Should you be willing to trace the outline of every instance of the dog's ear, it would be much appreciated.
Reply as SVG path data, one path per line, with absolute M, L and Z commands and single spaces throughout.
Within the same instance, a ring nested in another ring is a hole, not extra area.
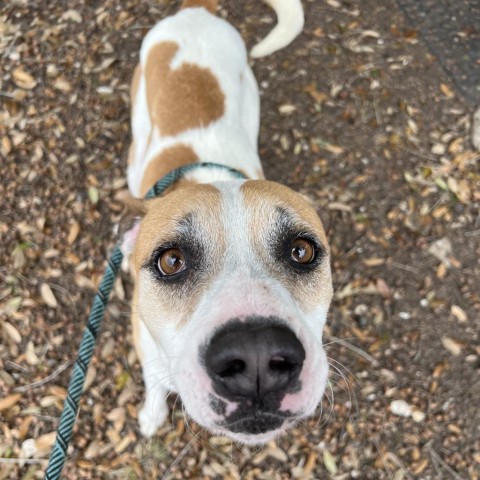
M 118 233 L 121 239 L 121 250 L 124 256 L 124 260 L 122 263 L 122 269 L 127 272 L 129 258 L 132 253 L 133 252 L 139 230 L 141 221 L 147 211 L 146 201 L 133 197 L 126 189 L 116 194 L 115 199 L 124 204 L 125 208 L 124 212 L 119 222 L 118 229 Z

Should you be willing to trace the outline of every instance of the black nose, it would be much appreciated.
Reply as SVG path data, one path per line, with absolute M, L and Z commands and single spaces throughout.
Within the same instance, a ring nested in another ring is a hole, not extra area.
M 305 357 L 305 350 L 295 334 L 287 327 L 267 321 L 256 321 L 250 322 L 233 321 L 216 333 L 206 348 L 204 355 L 204 360 L 207 372 L 212 380 L 215 391 L 220 395 L 230 400 L 261 399 L 270 393 L 284 393 L 295 390 L 299 382 L 299 377 Z

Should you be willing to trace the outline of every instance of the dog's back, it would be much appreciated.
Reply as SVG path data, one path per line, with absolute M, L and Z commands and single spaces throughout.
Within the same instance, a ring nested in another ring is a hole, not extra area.
M 158 179 L 169 171 L 188 163 L 210 161 L 241 169 L 249 178 L 264 178 L 257 152 L 257 141 L 259 126 L 259 98 L 257 84 L 248 63 L 246 48 L 238 32 L 227 22 L 214 14 L 217 2 L 213 0 L 185 0 L 181 10 L 175 15 L 162 20 L 148 33 L 143 42 L 132 86 L 132 125 L 133 139 L 129 154 L 128 178 L 130 191 L 135 196 L 143 196 Z M 256 56 L 268 54 L 290 42 L 298 32 L 299 17 L 303 26 L 303 12 L 298 0 L 267 0 L 277 13 L 280 22 L 261 43 L 254 47 L 252 53 Z M 294 20 L 286 19 L 288 12 Z

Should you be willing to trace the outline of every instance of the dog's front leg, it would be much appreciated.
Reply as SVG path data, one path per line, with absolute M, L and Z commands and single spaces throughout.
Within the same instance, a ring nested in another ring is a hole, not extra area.
M 138 318 L 138 339 L 137 348 L 139 352 L 142 366 L 145 388 L 145 401 L 139 413 L 139 419 L 140 429 L 143 435 L 150 438 L 165 421 L 168 415 L 168 408 L 166 400 L 168 392 L 165 384 L 169 382 L 169 369 L 165 359 L 160 356 L 154 341 L 143 322 Z

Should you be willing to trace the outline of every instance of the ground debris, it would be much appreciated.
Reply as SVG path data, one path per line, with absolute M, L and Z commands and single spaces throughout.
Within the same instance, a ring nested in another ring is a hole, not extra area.
M 184 416 L 179 398 L 169 396 L 171 415 L 152 440 L 140 438 L 137 411 L 143 400 L 143 383 L 128 321 L 133 286 L 127 276 L 117 280 L 88 377 L 63 478 L 112 478 L 339 479 L 478 478 L 480 444 L 478 434 L 480 298 L 479 294 L 480 114 L 462 99 L 426 47 L 417 29 L 411 28 L 393 2 L 327 0 L 306 2 L 306 30 L 289 48 L 255 61 L 254 70 L 263 96 L 259 151 L 267 178 L 286 184 L 310 197 L 320 213 L 330 242 L 335 295 L 324 336 L 331 371 L 325 397 L 317 413 L 263 448 L 238 446 L 225 437 L 210 435 Z M 113 231 L 123 208 L 114 196 L 124 188 L 129 135 L 129 90 L 141 40 L 158 19 L 177 10 L 178 2 L 137 1 L 70 2 L 2 2 L 0 13 L 0 156 L 2 163 L 0 233 L 0 479 L 41 479 L 54 437 L 69 376 L 95 290 L 103 272 L 106 255 L 118 240 Z M 221 10 L 239 29 L 250 46 L 275 19 L 254 0 L 221 0 Z

